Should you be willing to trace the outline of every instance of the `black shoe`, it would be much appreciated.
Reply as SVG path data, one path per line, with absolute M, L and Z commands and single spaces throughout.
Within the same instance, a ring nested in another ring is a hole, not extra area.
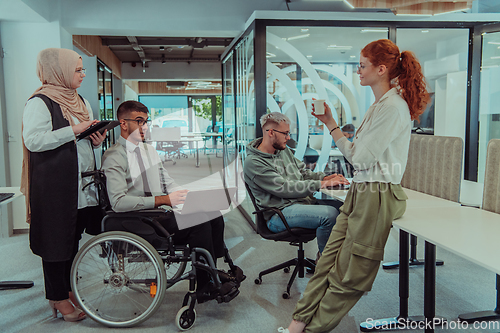
M 227 282 L 232 282 L 236 284 L 239 288 L 241 282 L 245 280 L 246 276 L 244 275 L 242 269 L 235 265 L 233 269 L 226 272 L 222 270 L 218 270 L 218 276 L 222 283 Z
M 241 268 L 237 266 L 234 266 L 234 269 L 230 271 L 230 274 L 235 278 L 238 283 L 239 284 L 245 280 L 246 278 L 246 274 L 245 276 Z
M 199 304 L 212 300 L 216 299 L 218 303 L 228 302 L 236 297 L 239 293 L 237 285 L 233 282 L 222 282 L 221 288 L 218 290 L 213 282 L 209 282 L 207 285 L 196 292 L 196 297 Z

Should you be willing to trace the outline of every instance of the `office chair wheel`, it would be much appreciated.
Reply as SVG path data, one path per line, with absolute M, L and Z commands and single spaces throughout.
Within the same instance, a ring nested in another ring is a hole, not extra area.
M 254 281 L 254 283 L 258 285 L 262 283 L 262 278 L 256 278 Z
M 179 329 L 183 331 L 186 330 L 190 329 L 194 324 L 196 319 L 196 313 L 195 309 L 190 310 L 189 305 L 186 305 L 179 310 L 176 316 L 176 324 Z
M 290 271 L 290 267 L 285 267 L 284 269 L 284 273 L 289 273 Z
M 110 327 L 129 327 L 137 325 L 148 319 L 161 305 L 167 285 L 167 280 L 164 263 L 156 250 L 144 239 L 131 233 L 119 231 L 112 231 L 98 235 L 86 243 L 78 252 L 73 263 L 71 273 L 71 284 L 73 292 L 79 304 L 90 318 L 101 324 Z
M 286 292 L 285 291 L 282 295 L 283 299 L 287 299 L 290 298 L 290 293 Z

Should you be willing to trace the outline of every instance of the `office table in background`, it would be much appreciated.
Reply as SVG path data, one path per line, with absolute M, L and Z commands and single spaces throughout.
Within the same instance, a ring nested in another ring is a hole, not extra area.
M 203 141 L 203 137 L 186 135 L 185 137 L 181 138 L 181 142 L 195 142 L 196 148 L 196 162 L 195 166 L 198 167 L 199 167 L 200 163 L 199 162 L 199 151 L 198 142 Z
M 0 187 L 0 193 L 14 193 L 14 196 L 1 202 L 0 203 L 0 221 L 2 220 L 1 216 L 3 215 L 3 210 L 7 204 L 13 201 L 18 198 L 23 197 L 23 195 L 20 191 L 20 187 Z M 30 288 L 35 284 L 31 281 L 0 281 L 0 290 L 9 289 L 13 289 Z M 8 237 L 8 231 L 7 234 L 2 233 L 2 237 Z

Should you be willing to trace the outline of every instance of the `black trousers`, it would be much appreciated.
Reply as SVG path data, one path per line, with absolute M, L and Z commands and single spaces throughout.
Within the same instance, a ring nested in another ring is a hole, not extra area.
M 179 230 L 177 226 L 177 220 L 172 212 L 165 214 L 162 218 L 158 220 L 162 225 L 172 236 L 175 245 L 189 245 L 190 249 L 196 247 L 205 249 L 210 253 L 216 265 L 217 258 L 223 257 L 225 253 L 224 232 L 224 221 L 220 213 L 215 214 L 216 218 L 205 213 L 197 214 L 200 221 L 208 221 L 186 229 Z M 207 285 L 210 280 L 210 275 L 206 272 L 198 269 L 196 273 L 197 279 L 197 290 L 199 290 Z M 200 256 L 197 260 L 203 260 Z
M 42 261 L 44 277 L 46 298 L 50 300 L 57 301 L 68 299 L 71 289 L 70 280 L 71 266 L 79 248 L 79 242 L 84 231 L 90 234 L 95 235 L 99 233 L 100 229 L 100 224 L 103 217 L 103 214 L 98 205 L 93 207 L 88 207 L 78 210 L 76 230 L 75 231 L 74 247 L 73 247 L 70 260 L 58 262 L 50 262 L 43 260 Z

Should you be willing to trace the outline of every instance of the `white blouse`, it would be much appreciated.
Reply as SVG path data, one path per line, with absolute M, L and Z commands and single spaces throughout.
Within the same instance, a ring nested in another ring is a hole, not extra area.
M 31 99 L 26 103 L 23 115 L 23 134 L 24 142 L 28 150 L 32 152 L 42 152 L 54 149 L 68 142 L 76 139 L 71 126 L 64 127 L 52 132 L 52 121 L 50 112 L 45 103 L 41 98 L 36 97 Z M 90 140 L 84 139 L 76 142 L 78 157 L 78 186 L 79 190 L 78 199 L 78 209 L 97 205 L 95 186 L 89 186 L 82 190 L 85 185 L 92 181 L 91 177 L 85 177 L 83 180 L 80 173 L 94 170 L 94 159 L 93 148 L 98 148 L 93 146 Z M 89 114 L 90 120 L 93 120 L 93 114 L 90 105 L 86 99 L 84 99 Z M 73 117 L 74 124 L 78 124 L 79 120 Z
M 339 149 L 355 169 L 354 182 L 382 182 L 396 184 L 400 184 L 407 163 L 409 146 L 411 135 L 411 117 L 407 103 L 398 93 L 396 88 L 392 88 L 370 107 L 365 115 L 353 141 L 349 142 L 344 136 L 336 142 Z

